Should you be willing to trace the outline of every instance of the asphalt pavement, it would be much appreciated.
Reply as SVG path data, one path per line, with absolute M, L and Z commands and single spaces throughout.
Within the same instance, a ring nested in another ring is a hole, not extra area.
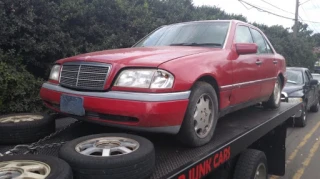
M 286 156 L 286 172 L 285 176 L 279 177 L 271 176 L 270 179 L 320 179 L 320 111 L 317 113 L 308 112 L 307 125 L 303 128 L 289 128 L 287 132 L 286 147 L 287 151 Z

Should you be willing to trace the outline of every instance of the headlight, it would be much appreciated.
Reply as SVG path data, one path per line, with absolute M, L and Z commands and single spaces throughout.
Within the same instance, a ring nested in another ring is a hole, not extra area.
M 50 80 L 54 80 L 58 81 L 59 79 L 60 67 L 62 66 L 58 65 L 54 65 L 51 70 L 49 78 Z
M 290 98 L 289 96 L 288 101 L 290 103 L 298 103 L 303 101 L 303 99 L 301 98 Z
M 131 70 L 126 70 L 122 71 L 116 81 L 115 86 L 123 87 L 144 88 L 160 89 L 171 88 L 173 85 L 174 79 L 173 75 L 168 72 L 163 70 L 141 69 L 129 69 Z

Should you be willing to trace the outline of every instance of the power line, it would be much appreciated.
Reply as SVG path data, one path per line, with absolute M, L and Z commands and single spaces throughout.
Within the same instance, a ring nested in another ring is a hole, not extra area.
M 293 18 L 277 14 L 263 9 L 262 8 L 247 2 L 242 0 L 237 0 L 240 2 L 242 2 L 259 10 L 263 12 L 264 12 L 277 16 L 282 18 L 292 20 L 296 20 Z M 305 20 L 304 21 L 304 22 L 319 23 L 320 23 L 320 22 Z
M 292 18 L 280 15 L 274 13 L 263 9 L 257 6 L 251 4 L 245 1 L 241 0 L 239 0 L 239 1 L 251 6 L 261 11 L 266 12 L 273 15 L 287 19 L 291 20 L 295 20 Z
M 260 0 L 263 1 L 265 3 L 270 5 L 271 6 L 283 11 L 284 12 L 290 13 L 291 14 L 295 14 L 291 12 L 278 7 L 277 6 L 270 3 L 264 0 Z
M 299 4 L 300 6 L 310 1 L 311 0 L 307 0 L 304 2 Z
M 310 26 L 311 26 L 315 32 L 320 33 L 318 32 L 316 26 L 315 28 L 311 22 L 309 25 Z M 304 8 L 302 6 L 301 8 L 308 19 L 309 19 L 309 18 Z M 300 16 L 301 20 L 302 20 L 302 19 Z

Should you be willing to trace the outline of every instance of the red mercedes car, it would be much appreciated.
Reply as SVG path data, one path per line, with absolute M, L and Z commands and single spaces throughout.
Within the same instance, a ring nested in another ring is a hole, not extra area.
M 266 108 L 277 108 L 280 104 L 280 97 L 281 91 L 286 81 L 285 72 L 286 66 L 285 59 L 277 53 L 265 35 L 257 28 L 244 22 L 233 20 L 211 20 L 180 23 L 160 27 L 146 36 L 130 48 L 108 50 L 78 55 L 56 61 L 51 71 L 48 82 L 43 84 L 40 94 L 46 106 L 58 112 L 69 115 L 78 119 L 113 126 L 143 131 L 177 134 L 178 139 L 190 146 L 202 146 L 211 140 L 219 117 L 239 109 L 262 102 Z

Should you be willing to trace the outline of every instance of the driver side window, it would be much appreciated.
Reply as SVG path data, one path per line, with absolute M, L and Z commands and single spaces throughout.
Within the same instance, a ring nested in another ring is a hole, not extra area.
M 306 71 L 304 74 L 305 83 L 309 83 L 310 81 L 310 77 L 308 75 Z

